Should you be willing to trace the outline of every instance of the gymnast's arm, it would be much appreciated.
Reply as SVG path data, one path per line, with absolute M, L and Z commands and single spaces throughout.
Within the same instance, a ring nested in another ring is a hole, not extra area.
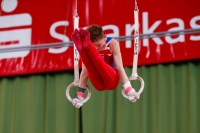
M 121 54 L 120 49 L 119 42 L 114 39 L 112 39 L 110 43 L 110 47 L 112 54 L 113 52 L 114 61 L 121 79 L 123 84 L 124 84 L 129 81 L 129 80 L 126 74 L 123 66 Z
M 87 83 L 88 79 L 87 69 L 86 68 L 84 64 L 82 62 L 82 70 L 80 76 L 79 87 L 82 88 L 86 88 Z
M 82 100 L 85 98 L 85 94 L 84 93 L 86 86 L 88 78 L 87 71 L 83 63 L 82 64 L 82 69 L 80 77 L 79 85 L 76 97 L 74 98 L 73 98 L 72 102 L 73 106 L 77 107 L 75 108 L 80 108 L 83 104 Z

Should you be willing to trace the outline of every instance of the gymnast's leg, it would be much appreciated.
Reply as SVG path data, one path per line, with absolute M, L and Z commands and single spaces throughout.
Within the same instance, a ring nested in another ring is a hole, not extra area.
M 98 71 L 88 55 L 87 55 L 86 51 L 82 48 L 82 42 L 80 38 L 80 34 L 78 30 L 76 28 L 72 35 L 72 39 L 74 42 L 78 51 L 79 51 L 80 56 L 85 66 L 88 71 L 88 75 L 93 85 L 96 89 L 100 91 L 104 90 L 105 86 L 101 76 L 100 75 Z
M 85 52 L 90 58 L 97 69 L 99 73 L 103 80 L 105 87 L 111 90 L 115 89 L 116 88 L 118 84 L 120 79 L 117 70 L 113 68 L 105 62 L 102 58 L 100 54 L 96 49 L 90 40 L 91 39 L 88 39 L 90 35 L 88 31 L 81 29 L 80 30 L 80 31 L 83 43 L 83 48 Z

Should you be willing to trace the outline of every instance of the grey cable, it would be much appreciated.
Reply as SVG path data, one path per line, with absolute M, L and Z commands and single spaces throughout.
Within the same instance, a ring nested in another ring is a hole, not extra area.
M 73 46 L 73 42 L 58 42 L 56 43 L 40 44 L 33 44 L 29 46 L 14 46 L 11 48 L 0 48 L 0 53 L 13 52 L 19 51 L 34 50 L 45 49 L 49 48 L 62 47 L 66 47 Z M 200 28 L 195 28 L 197 29 L 188 29 L 175 31 L 159 32 L 148 34 L 140 34 L 139 38 L 142 39 L 154 38 L 168 36 L 173 36 L 187 34 L 195 34 L 200 33 Z M 120 42 L 121 41 L 134 40 L 134 35 L 130 35 L 132 36 L 125 36 L 113 37 Z

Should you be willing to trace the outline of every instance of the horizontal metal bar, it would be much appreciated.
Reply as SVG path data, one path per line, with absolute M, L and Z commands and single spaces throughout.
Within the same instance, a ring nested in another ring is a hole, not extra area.
M 44 49 L 51 48 L 66 47 L 73 46 L 73 42 L 59 42 L 55 43 L 41 44 L 33 44 L 29 46 L 15 46 L 8 48 L 0 48 L 0 53 L 15 52 L 19 51 L 34 50 Z M 200 28 L 195 28 L 197 29 L 189 29 L 173 31 L 161 32 L 152 33 L 148 34 L 141 34 L 139 35 L 139 39 L 143 39 L 154 38 L 168 36 L 173 36 L 187 34 L 195 34 L 200 33 Z M 121 41 L 134 40 L 134 35 L 130 35 L 132 36 L 126 36 L 114 37 L 116 40 Z
M 182 35 L 185 34 L 195 34 L 200 33 L 200 28 L 195 28 L 197 29 L 190 29 L 180 30 L 174 31 L 160 32 L 145 34 L 141 34 L 139 35 L 139 39 L 143 39 L 154 38 L 168 36 Z M 118 41 L 133 40 L 134 40 L 134 35 L 130 35 L 132 36 L 122 36 L 114 38 L 118 40 Z

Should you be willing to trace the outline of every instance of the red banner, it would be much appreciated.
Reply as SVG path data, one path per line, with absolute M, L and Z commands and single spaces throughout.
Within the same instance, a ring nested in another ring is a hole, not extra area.
M 15 46 L 28 46 L 40 44 L 44 44 L 63 41 L 67 42 L 72 41 L 70 37 L 73 30 L 73 17 L 75 13 L 76 1 L 66 0 L 48 0 L 44 1 L 38 0 L 5 0 L 1 2 L 0 29 L 0 48 L 9 48 Z M 166 0 L 160 1 L 153 0 L 149 1 L 138 1 L 140 29 L 140 34 L 150 34 L 163 31 L 171 31 L 200 28 L 200 19 L 199 0 L 183 1 L 170 1 Z M 98 24 L 102 26 L 106 34 L 113 37 L 124 36 L 129 36 L 134 34 L 134 0 L 113 0 L 111 1 L 107 0 L 93 1 L 78 1 L 77 11 L 80 18 L 79 25 L 81 27 L 85 27 L 91 24 Z M 25 74 L 44 72 L 73 69 L 73 47 L 59 47 L 57 48 L 51 48 L 40 50 L 30 50 L 0 53 L 0 76 L 16 75 Z M 200 34 L 190 34 L 186 35 L 182 34 L 175 36 L 167 36 L 142 39 L 140 42 L 139 51 L 139 65 L 147 65 L 152 64 L 194 59 L 200 58 L 199 50 L 200 48 Z M 133 62 L 133 41 L 127 40 L 120 43 L 124 66 L 131 66 Z

